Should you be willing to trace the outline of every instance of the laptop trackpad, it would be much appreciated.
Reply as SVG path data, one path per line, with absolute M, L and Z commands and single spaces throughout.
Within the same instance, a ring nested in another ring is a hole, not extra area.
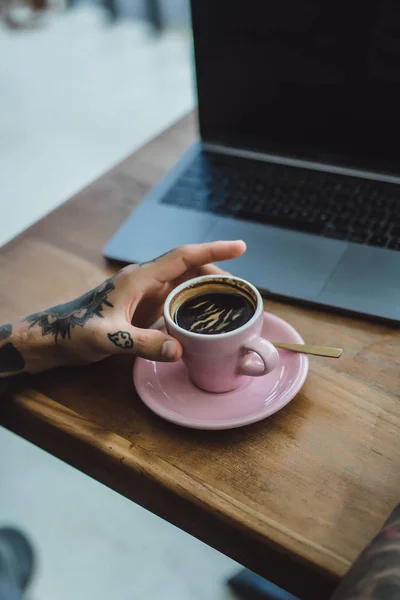
M 375 314 L 392 319 L 400 319 L 400 253 L 375 247 L 355 245 L 350 244 L 340 264 L 318 297 L 318 301 L 322 303 L 331 304 L 347 309 L 374 315 Z
M 247 222 L 224 218 L 218 218 L 216 224 L 209 232 L 205 241 L 221 239 L 243 239 L 247 245 L 247 252 L 241 257 L 233 261 L 224 262 L 221 266 L 235 275 L 249 280 L 258 287 L 276 294 L 305 299 L 315 299 L 339 262 L 346 249 L 347 243 L 343 242 Z

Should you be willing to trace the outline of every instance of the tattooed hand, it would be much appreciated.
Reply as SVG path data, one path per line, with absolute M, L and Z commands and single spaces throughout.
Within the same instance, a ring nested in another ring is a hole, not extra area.
M 244 242 L 223 241 L 194 245 L 188 245 L 175 249 L 152 261 L 139 265 L 131 265 L 121 270 L 118 274 L 76 299 L 30 315 L 19 323 L 7 324 L 0 328 L 0 378 L 21 372 L 33 373 L 60 365 L 89 363 L 98 361 L 112 354 L 129 353 L 154 360 L 175 361 L 181 357 L 182 349 L 179 342 L 160 331 L 147 329 L 161 316 L 166 297 L 173 288 L 184 280 L 203 274 L 213 274 L 223 272 L 213 262 L 236 258 L 246 250 Z

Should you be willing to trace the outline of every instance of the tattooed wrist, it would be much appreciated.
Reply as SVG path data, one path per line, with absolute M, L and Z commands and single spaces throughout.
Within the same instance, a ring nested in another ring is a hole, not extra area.
M 12 325 L 11 323 L 7 323 L 5 324 L 0 326 L 0 342 L 5 339 L 11 336 L 12 332 Z

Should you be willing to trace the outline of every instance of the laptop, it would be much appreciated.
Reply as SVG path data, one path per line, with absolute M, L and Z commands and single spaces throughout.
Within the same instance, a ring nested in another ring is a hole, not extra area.
M 248 249 L 243 257 L 222 265 L 233 274 L 248 279 L 260 289 L 273 295 L 400 322 L 400 3 L 386 0 L 341 0 L 316 2 L 305 0 L 191 0 L 196 71 L 200 141 L 194 144 L 160 183 L 149 194 L 103 249 L 107 257 L 126 262 L 144 262 L 178 245 L 222 239 L 244 239 Z

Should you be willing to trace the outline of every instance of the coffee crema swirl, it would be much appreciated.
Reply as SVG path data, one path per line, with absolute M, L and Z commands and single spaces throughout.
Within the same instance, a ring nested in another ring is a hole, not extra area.
M 178 325 L 184 329 L 191 332 L 201 334 L 220 334 L 235 330 L 242 326 L 250 320 L 254 314 L 255 310 L 252 304 L 244 295 L 233 292 L 217 291 L 219 292 L 208 292 L 200 294 L 185 301 L 178 309 L 175 318 Z

